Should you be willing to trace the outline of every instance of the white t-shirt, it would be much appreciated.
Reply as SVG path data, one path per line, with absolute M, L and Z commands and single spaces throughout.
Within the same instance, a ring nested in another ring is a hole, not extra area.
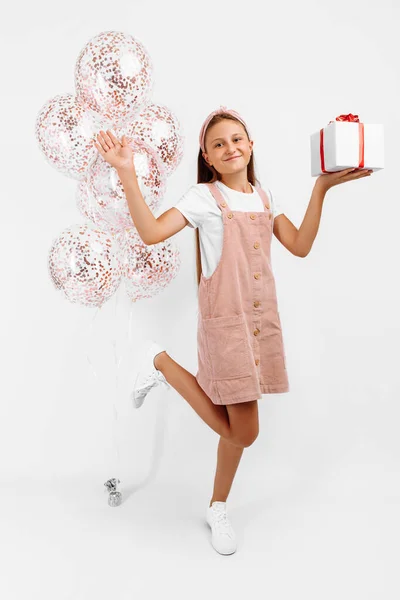
M 200 248 L 202 271 L 205 277 L 211 276 L 218 264 L 222 253 L 223 237 L 223 227 L 222 212 L 206 184 L 193 184 L 178 201 L 175 206 L 189 222 L 190 227 L 199 229 Z M 252 211 L 259 212 L 265 210 L 263 201 L 253 185 L 253 193 L 244 193 L 232 189 L 219 181 L 215 182 L 225 198 L 229 207 L 234 211 Z M 263 188 L 269 197 L 273 218 L 283 213 L 280 205 L 276 203 L 269 188 Z

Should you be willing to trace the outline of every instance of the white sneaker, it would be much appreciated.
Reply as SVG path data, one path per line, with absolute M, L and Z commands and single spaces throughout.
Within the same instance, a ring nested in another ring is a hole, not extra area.
M 137 373 L 131 394 L 131 398 L 134 408 L 139 408 L 141 407 L 148 392 L 155 386 L 163 383 L 170 390 L 170 386 L 164 376 L 154 365 L 154 357 L 159 353 L 165 351 L 164 349 L 153 341 L 149 339 L 149 344 L 145 353 L 143 361 Z
M 227 555 L 235 552 L 237 548 L 236 536 L 230 523 L 227 516 L 226 502 L 216 501 L 207 508 L 206 519 L 212 531 L 211 543 L 215 550 L 221 554 Z

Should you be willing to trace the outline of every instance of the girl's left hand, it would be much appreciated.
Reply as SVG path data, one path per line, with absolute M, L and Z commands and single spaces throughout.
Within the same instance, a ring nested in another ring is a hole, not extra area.
M 332 187 L 339 184 L 349 181 L 362 178 L 371 175 L 373 171 L 368 169 L 358 169 L 350 168 L 343 170 L 339 171 L 320 175 L 316 180 L 315 184 L 322 188 L 325 192 Z

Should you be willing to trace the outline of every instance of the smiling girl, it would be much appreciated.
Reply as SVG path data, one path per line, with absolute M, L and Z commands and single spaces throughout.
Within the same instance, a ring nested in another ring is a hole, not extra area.
M 105 160 L 116 169 L 123 185 L 132 219 L 139 235 L 146 245 L 158 244 L 188 226 L 195 228 L 197 245 L 198 319 L 197 341 L 198 371 L 193 375 L 173 359 L 162 346 L 150 340 L 143 364 L 137 374 L 132 395 L 133 404 L 137 409 L 141 406 L 149 390 L 161 383 L 176 390 L 205 422 L 220 436 L 213 493 L 206 514 L 206 519 L 212 530 L 212 545 L 220 554 L 232 554 L 237 548 L 236 536 L 227 515 L 226 502 L 244 449 L 252 444 L 259 434 L 258 403 L 262 395 L 289 392 L 289 386 L 280 318 L 270 252 L 273 234 L 287 250 L 297 257 L 306 257 L 310 251 L 318 231 L 325 195 L 330 188 L 344 182 L 369 176 L 372 171 L 352 169 L 321 175 L 316 180 L 302 224 L 297 229 L 275 202 L 270 189 L 262 189 L 255 174 L 253 145 L 246 122 L 237 112 L 222 107 L 209 115 L 201 128 L 199 142 L 197 184 L 190 187 L 174 206 L 156 218 L 142 197 L 135 171 L 132 151 L 125 136 L 119 141 L 110 130 L 100 132 L 95 145 Z

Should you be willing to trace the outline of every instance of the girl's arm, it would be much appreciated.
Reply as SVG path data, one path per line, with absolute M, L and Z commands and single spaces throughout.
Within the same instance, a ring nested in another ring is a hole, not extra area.
M 274 227 L 273 231 L 278 240 L 294 255 L 301 257 L 307 256 L 311 249 L 319 228 L 324 199 L 327 191 L 332 187 L 345 182 L 366 177 L 371 175 L 372 171 L 367 169 L 358 169 L 353 168 L 322 175 L 318 177 L 315 183 L 308 207 L 301 225 L 298 230 L 289 219 L 284 215 L 278 215 L 274 221 Z
M 326 192 L 325 188 L 315 185 L 310 200 L 307 210 L 302 223 L 298 230 L 291 221 L 283 214 L 276 217 L 274 221 L 274 226 L 273 233 L 282 244 L 294 255 L 300 257 L 305 257 L 310 251 L 319 228 L 320 221 L 324 199 Z
M 155 244 L 170 237 L 185 227 L 189 223 L 178 209 L 172 208 L 156 218 L 142 196 L 136 174 L 133 157 L 133 151 L 128 142 L 128 138 L 124 135 L 120 142 L 110 129 L 105 131 L 101 129 L 94 144 L 101 155 L 117 172 L 123 186 L 132 220 L 143 242 L 147 245 Z
M 174 207 L 166 211 L 156 218 L 145 201 L 141 193 L 134 167 L 132 165 L 116 169 L 123 186 L 129 209 L 133 222 L 143 242 L 147 245 L 152 245 L 160 242 L 172 236 L 184 228 L 189 223 L 179 210 Z
M 289 251 L 296 256 L 300 256 L 297 252 L 296 245 L 296 241 L 298 230 L 295 226 L 284 214 L 280 214 L 274 219 L 274 223 L 273 232 L 276 237 L 282 244 Z

